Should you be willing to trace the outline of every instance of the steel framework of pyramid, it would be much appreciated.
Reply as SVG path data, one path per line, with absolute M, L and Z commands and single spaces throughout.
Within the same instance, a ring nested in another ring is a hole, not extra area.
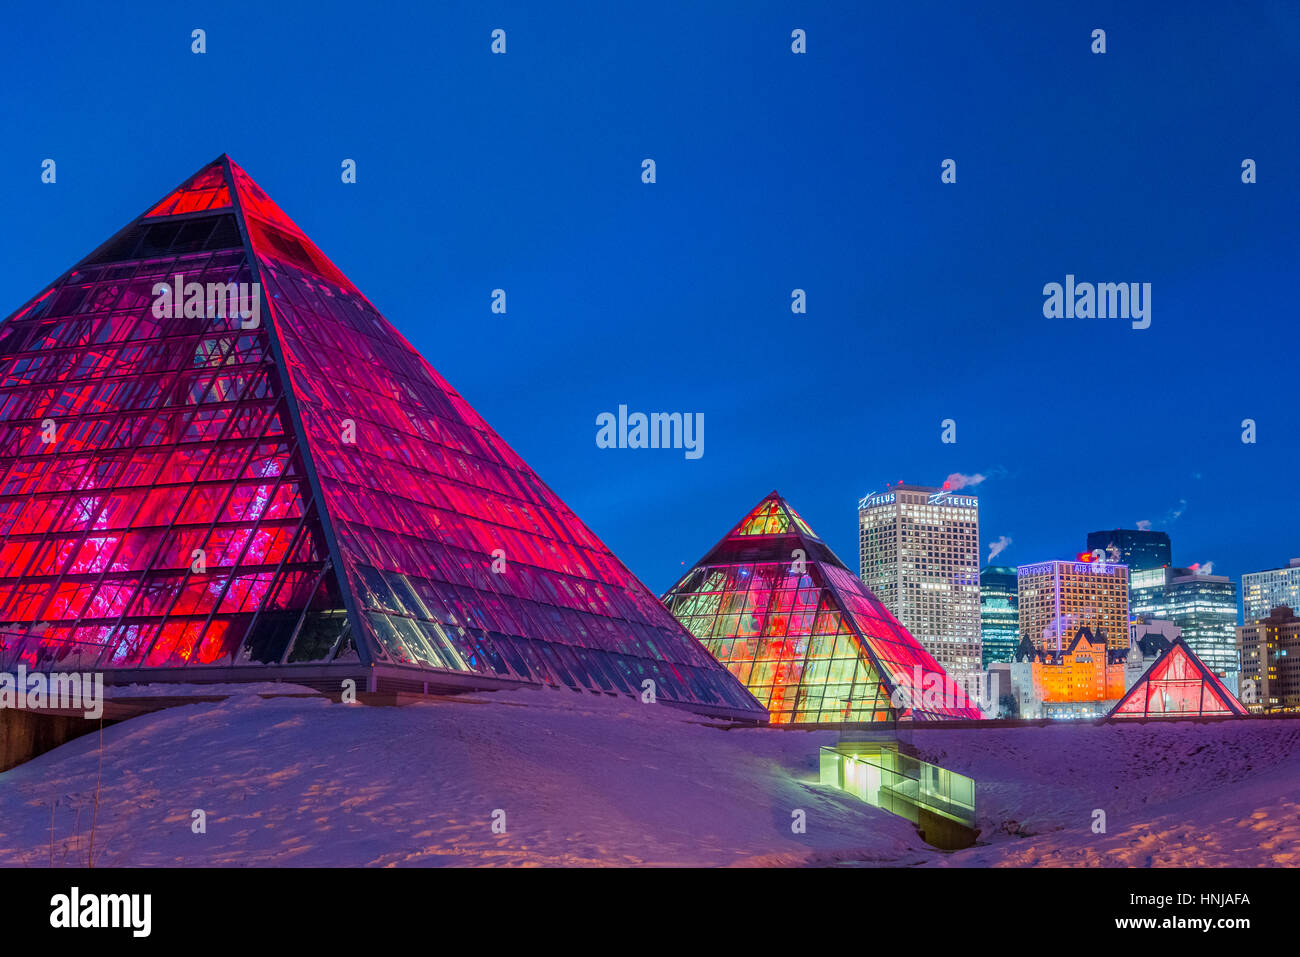
M 667 593 L 663 600 L 676 617 L 769 709 L 771 723 L 828 723 L 982 718 L 981 712 L 949 675 L 776 492 L 771 492 Z
M 335 684 L 343 674 L 365 679 L 362 690 L 419 691 L 545 684 L 638 696 L 651 678 L 659 700 L 710 713 L 762 720 L 762 709 L 236 164 L 224 156 L 209 164 L 3 322 L 0 339 L 0 668 L 103 670 L 110 680 L 263 680 L 268 673 L 309 684 Z
M 1249 712 L 1215 674 L 1207 668 L 1183 638 L 1179 636 L 1151 665 L 1118 702 L 1108 716 L 1115 718 L 1244 716 Z

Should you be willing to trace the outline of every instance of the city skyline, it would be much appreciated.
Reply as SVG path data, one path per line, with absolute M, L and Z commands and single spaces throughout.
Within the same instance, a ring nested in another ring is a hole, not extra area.
M 1076 562 L 1085 550 L 1085 544 L 1089 533 L 1103 527 L 1099 525 L 1089 529 L 1081 529 L 1072 537 L 1067 533 L 1056 536 L 1063 543 L 1056 552 L 1045 551 L 1035 556 L 1015 557 L 1010 552 L 1015 545 L 1014 541 L 996 554 L 993 561 L 989 562 L 989 546 L 995 543 L 998 537 L 985 532 L 980 527 L 981 553 L 979 564 L 981 570 L 994 565 L 1005 565 L 1013 568 L 1050 562 Z M 1294 556 L 1287 556 L 1272 562 L 1265 561 L 1248 565 L 1238 572 L 1230 572 L 1216 562 L 1205 574 L 1226 577 L 1238 586 L 1238 617 L 1243 613 L 1243 600 L 1240 587 L 1244 576 L 1294 567 L 1291 563 Z M 1170 533 L 1172 558 L 1169 568 L 1204 568 L 1204 563 L 1191 562 L 1186 564 L 1179 560 L 1180 552 L 1179 537 Z M 871 495 L 886 491 L 900 481 L 905 485 L 921 485 L 925 484 L 908 479 L 883 484 L 855 500 L 859 503 Z M 981 516 L 985 513 L 989 502 L 980 490 L 983 484 L 962 489 L 979 500 L 979 509 Z M 861 554 L 859 508 L 854 504 L 854 529 L 858 533 L 855 552 Z M 832 526 L 824 537 L 828 543 L 835 541 L 837 537 Z M 1106 527 L 1131 531 L 1140 530 L 1131 526 L 1114 525 Z M 1269 546 L 1260 546 L 1256 551 L 1263 555 L 1269 554 Z M 1283 547 L 1275 550 L 1280 554 L 1287 550 Z M 1168 531 L 1153 527 L 1150 531 Z M 1294 547 L 1300 553 L 1300 541 Z M 839 537 L 845 537 L 841 528 Z M 982 516 L 979 524 L 984 525 Z

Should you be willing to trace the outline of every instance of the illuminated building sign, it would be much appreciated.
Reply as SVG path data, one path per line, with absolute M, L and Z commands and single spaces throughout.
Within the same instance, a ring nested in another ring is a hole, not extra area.
M 977 499 L 972 496 L 956 496 L 946 490 L 930 494 L 928 500 L 928 504 L 935 505 L 949 505 L 961 507 L 976 507 L 977 503 Z
M 1017 574 L 1021 576 L 1027 576 L 1053 574 L 1055 565 L 1068 565 L 1075 573 L 1084 574 L 1091 573 L 1108 575 L 1115 574 L 1117 568 L 1122 566 L 1107 563 L 1083 562 L 1050 562 L 1042 564 L 1018 567 Z
M 935 505 L 976 508 L 978 504 L 977 498 L 973 496 L 958 496 L 948 491 L 940 491 L 929 494 L 926 504 Z M 871 494 L 861 499 L 858 506 L 860 510 L 890 504 L 896 502 L 896 495 L 892 492 Z
M 859 501 L 859 510 L 891 503 L 895 502 L 895 494 L 891 492 L 889 493 L 878 493 L 866 496 Z

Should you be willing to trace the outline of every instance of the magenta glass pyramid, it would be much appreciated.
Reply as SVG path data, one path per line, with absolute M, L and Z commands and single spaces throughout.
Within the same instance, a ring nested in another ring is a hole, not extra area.
M 217 681 L 256 674 L 331 681 L 350 668 L 376 688 L 416 690 L 546 683 L 599 692 L 639 695 L 650 678 L 658 699 L 708 712 L 762 718 L 759 706 L 237 165 L 224 156 L 206 167 L 2 323 L 0 338 L 0 668 L 121 670 Z
M 847 568 L 776 491 L 767 496 L 665 595 L 664 602 L 674 614 L 769 710 L 771 723 L 829 723 L 982 718 L 982 714 L 957 683 Z

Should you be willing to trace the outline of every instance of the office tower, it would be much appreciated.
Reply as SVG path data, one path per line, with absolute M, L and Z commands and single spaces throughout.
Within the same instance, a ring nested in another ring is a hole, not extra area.
M 1129 584 L 1127 567 L 1121 564 L 1084 562 L 1051 561 L 1017 567 L 1020 636 L 1042 650 L 1058 654 L 1067 646 L 1073 634 L 1081 627 L 1087 627 L 1093 634 L 1104 633 L 1108 649 L 1126 650 L 1129 642 Z
M 1243 622 L 1249 623 L 1268 616 L 1274 608 L 1285 605 L 1300 612 L 1300 558 L 1293 558 L 1286 567 L 1245 574 L 1242 579 Z
M 1236 628 L 1236 637 L 1240 658 L 1239 697 L 1250 711 L 1255 713 L 1300 712 L 1300 619 L 1291 607 L 1284 605 L 1273 609 L 1268 615 L 1244 623 Z
M 1131 575 L 1137 571 L 1161 568 L 1172 563 L 1170 538 L 1165 532 L 1136 529 L 1114 529 L 1087 533 L 1087 551 L 1091 553 L 1100 550 L 1107 559 L 1128 566 Z M 1114 556 L 1110 551 L 1113 547 Z
M 1237 622 L 1237 588 L 1235 583 L 1223 576 L 1197 574 L 1193 569 L 1167 567 L 1134 573 L 1131 583 L 1132 613 L 1173 622 L 1181 630 L 1183 638 L 1200 659 L 1217 674 L 1234 682 L 1238 667 L 1235 630 Z
M 977 497 L 937 488 L 900 484 L 862 498 L 859 503 L 860 577 L 868 588 L 949 673 L 966 674 L 982 670 L 979 568 L 980 547 Z
M 1018 582 L 1016 568 L 1007 566 L 985 566 L 980 573 L 981 631 L 982 641 L 982 663 L 985 670 L 994 661 L 1011 661 L 1019 643 Z

